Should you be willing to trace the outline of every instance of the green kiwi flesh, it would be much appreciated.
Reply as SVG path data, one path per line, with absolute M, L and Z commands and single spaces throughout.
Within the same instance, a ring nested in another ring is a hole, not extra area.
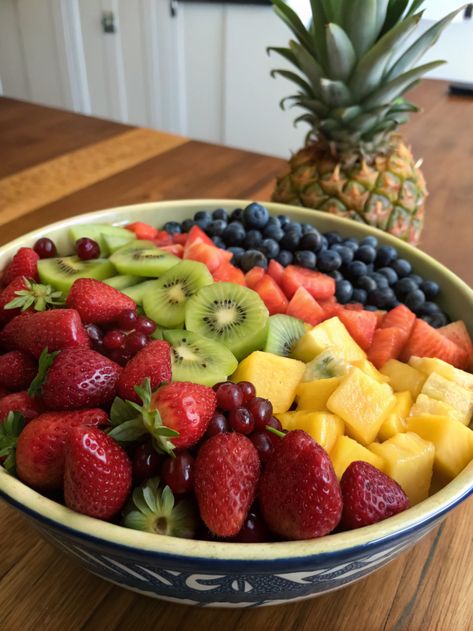
M 105 279 L 103 282 L 106 284 L 119 290 L 125 289 L 134 286 L 143 281 L 143 277 L 128 275 L 119 275 L 109 278 Z
M 156 282 L 155 279 L 147 280 L 143 280 L 141 277 L 141 282 L 135 285 L 127 287 L 120 291 L 125 294 L 134 300 L 137 305 L 142 305 L 143 298 L 145 294 L 152 285 Z
M 231 283 L 221 282 L 203 287 L 191 298 L 187 302 L 185 312 L 185 321 L 186 329 L 215 340 L 228 348 L 235 356 L 239 360 L 256 350 L 262 349 L 266 340 L 269 314 L 265 305 L 257 293 L 243 286 Z
M 180 262 L 181 259 L 163 250 L 158 249 L 151 241 L 141 240 L 136 240 L 115 251 L 109 259 L 120 274 L 133 275 L 144 277 L 158 277 L 175 265 Z
M 69 236 L 73 246 L 79 238 L 87 237 L 96 241 L 100 247 L 102 255 L 107 255 L 112 252 L 111 245 L 120 243 L 120 245 L 116 245 L 115 249 L 124 245 L 128 242 L 136 239 L 136 235 L 131 231 L 124 228 L 105 224 L 81 224 L 69 227 Z
M 321 379 L 331 378 L 345 375 L 348 371 L 349 367 L 337 349 L 330 347 L 328 347 L 307 364 L 302 380 L 303 382 Z
M 236 370 L 238 363 L 234 355 L 224 346 L 213 340 L 190 331 L 178 330 L 164 330 L 163 336 L 171 345 L 172 381 L 189 381 L 203 385 L 212 386 L 216 383 L 223 381 Z
M 263 351 L 286 357 L 290 355 L 296 343 L 306 332 L 304 324 L 301 320 L 287 315 L 280 314 L 269 317 L 268 334 L 265 346 Z
M 189 260 L 184 260 L 176 265 L 166 272 L 148 288 L 143 297 L 143 307 L 145 314 L 160 326 L 171 329 L 182 327 L 185 317 L 185 305 L 188 299 L 197 293 L 199 289 L 214 282 L 208 268 L 202 263 Z
M 91 278 L 99 280 L 103 280 L 114 275 L 115 271 L 113 266 L 108 259 L 95 259 L 84 261 L 75 256 L 69 257 L 61 257 L 38 260 L 38 272 L 41 283 L 48 284 L 57 289 L 68 292 L 75 280 L 82 278 Z

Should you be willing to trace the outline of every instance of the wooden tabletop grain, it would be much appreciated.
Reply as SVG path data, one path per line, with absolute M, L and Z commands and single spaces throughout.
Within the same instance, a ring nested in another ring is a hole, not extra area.
M 295 604 L 251 610 L 207 610 L 165 603 L 118 588 L 92 575 L 43 540 L 22 516 L 4 503 L 0 505 L 0 622 L 2 631 L 143 631 L 204 630 L 217 628 L 223 631 L 275 630 L 328 631 L 473 631 L 473 503 L 471 499 L 455 510 L 440 527 L 384 569 L 347 588 L 319 598 Z M 284 167 L 283 160 L 191 140 L 151 130 L 144 130 L 0 97 L 0 239 L 2 243 L 55 220 L 106 207 L 166 199 L 225 197 L 268 200 L 275 177 Z M 447 86 L 442 82 L 425 81 L 411 96 L 425 110 L 404 128 L 416 156 L 422 159 L 429 190 L 426 227 L 420 247 L 432 254 L 472 286 L 473 268 L 469 256 L 473 233 L 470 213 L 473 206 L 473 99 L 447 96 Z

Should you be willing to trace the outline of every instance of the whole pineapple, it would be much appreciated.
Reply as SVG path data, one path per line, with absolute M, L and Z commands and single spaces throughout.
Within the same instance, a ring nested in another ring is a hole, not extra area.
M 275 12 L 288 25 L 295 37 L 286 48 L 274 47 L 269 48 L 294 65 L 296 70 L 274 69 L 272 75 L 280 75 L 297 84 L 297 93 L 282 100 L 281 107 L 288 101 L 306 111 L 294 121 L 307 123 L 310 127 L 304 147 L 290 159 L 288 172 L 279 177 L 272 197 L 274 201 L 317 209 L 372 225 L 413 243 L 417 243 L 422 229 L 427 191 L 423 176 L 410 151 L 395 129 L 419 108 L 402 97 L 425 73 L 445 62 L 436 61 L 416 66 L 416 62 L 435 42 L 442 31 L 460 9 L 446 16 L 406 48 L 405 43 L 418 24 L 422 14 L 418 10 L 424 0 L 311 0 L 312 18 L 309 28 L 305 27 L 295 12 L 282 0 L 272 0 Z

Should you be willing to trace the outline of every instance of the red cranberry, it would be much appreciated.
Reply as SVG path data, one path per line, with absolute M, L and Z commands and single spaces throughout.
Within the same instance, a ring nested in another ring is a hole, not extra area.
M 269 420 L 266 425 L 271 427 L 279 431 L 282 431 L 282 425 L 281 423 L 276 417 L 272 416 Z
M 124 342 L 126 336 L 122 331 L 116 330 L 109 330 L 105 335 L 103 339 L 103 346 L 108 350 L 112 350 L 121 348 Z
M 226 411 L 233 410 L 241 406 L 243 402 L 243 394 L 237 385 L 231 382 L 227 382 L 220 385 L 216 392 L 217 398 L 217 406 Z
M 256 391 L 254 385 L 247 381 L 238 382 L 238 386 L 243 396 L 243 402 L 246 403 L 253 399 L 256 395 Z
M 228 382 L 217 382 L 217 383 L 212 386 L 214 387 L 212 387 L 215 392 L 217 392 L 220 386 Z
M 269 459 L 273 452 L 275 447 L 273 441 L 271 437 L 270 432 L 262 431 L 255 431 L 250 437 L 250 438 L 257 450 L 261 460 L 264 463 Z
M 231 538 L 231 541 L 242 543 L 257 543 L 271 541 L 272 537 L 268 528 L 261 515 L 255 510 L 250 510 L 242 528 L 235 536 Z
M 166 458 L 163 464 L 161 472 L 161 477 L 164 484 L 169 486 L 175 495 L 183 495 L 192 491 L 194 475 L 193 473 L 194 459 L 188 451 L 183 451 L 175 454 L 175 457 L 170 457 Z
M 125 352 L 131 355 L 135 355 L 138 351 L 145 347 L 149 341 L 147 336 L 143 333 L 138 331 L 134 331 L 127 336 L 124 345 Z
M 247 408 L 241 407 L 236 409 L 229 412 L 228 419 L 231 426 L 234 431 L 244 434 L 250 434 L 253 430 L 255 426 L 254 420 L 251 414 Z
M 273 412 L 272 403 L 268 400 L 260 397 L 256 397 L 250 401 L 247 406 L 249 410 L 253 416 L 255 423 L 255 428 L 258 430 L 263 430 L 268 423 L 272 416 Z
M 51 239 L 47 238 L 39 238 L 35 243 L 33 247 L 34 251 L 36 252 L 40 259 L 45 259 L 50 258 L 56 256 L 57 252 L 56 245 Z
M 134 449 L 132 456 L 132 461 L 133 475 L 135 479 L 139 483 L 159 473 L 161 466 L 162 458 L 154 449 L 151 443 L 146 442 L 138 444 Z
M 226 417 L 222 413 L 216 412 L 211 419 L 207 427 L 206 433 L 207 437 L 211 437 L 217 434 L 230 431 L 230 427 Z
M 138 316 L 135 328 L 139 331 L 149 336 L 156 330 L 156 325 L 154 321 L 143 316 Z
M 77 240 L 75 244 L 76 253 L 78 257 L 82 260 L 88 260 L 95 259 L 100 257 L 100 248 L 99 244 L 95 241 L 86 237 L 84 237 Z
M 136 311 L 131 309 L 124 309 L 119 315 L 117 319 L 117 323 L 118 327 L 122 330 L 127 331 L 135 329 L 138 318 Z

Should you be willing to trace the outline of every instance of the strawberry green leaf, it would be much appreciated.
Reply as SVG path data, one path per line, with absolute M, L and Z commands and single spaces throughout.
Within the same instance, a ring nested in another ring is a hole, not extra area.
M 39 359 L 38 370 L 36 377 L 32 381 L 28 390 L 28 395 L 31 397 L 41 394 L 42 387 L 46 377 L 48 371 L 57 355 L 58 355 L 59 351 L 55 351 L 49 354 L 47 346 L 42 352 Z
M 36 283 L 31 280 L 24 278 L 24 284 L 26 289 L 15 291 L 16 297 L 4 306 L 4 310 L 20 308 L 24 311 L 32 307 L 37 311 L 43 311 L 49 306 L 56 307 L 63 306 L 65 302 L 62 291 L 55 291 L 52 286 Z
M 0 462 L 4 459 L 3 465 L 8 472 L 15 475 L 16 465 L 15 456 L 17 439 L 26 424 L 23 416 L 18 412 L 10 411 L 3 422 L 0 425 Z
M 147 431 L 140 418 L 134 418 L 136 419 L 129 420 L 117 425 L 109 431 L 107 433 L 118 442 L 123 443 L 136 441 L 146 435 Z
M 120 398 L 121 397 L 116 397 L 113 402 L 111 407 L 110 414 L 111 425 L 117 426 L 125 422 L 136 418 L 137 414 L 136 409 L 132 406 L 132 402 L 126 401 Z M 138 410 L 139 414 L 141 414 L 141 410 Z
M 151 400 L 152 394 L 150 378 L 146 378 L 143 383 L 139 386 L 135 386 L 134 390 L 140 398 L 142 402 L 144 407 L 149 408 L 151 404 Z

